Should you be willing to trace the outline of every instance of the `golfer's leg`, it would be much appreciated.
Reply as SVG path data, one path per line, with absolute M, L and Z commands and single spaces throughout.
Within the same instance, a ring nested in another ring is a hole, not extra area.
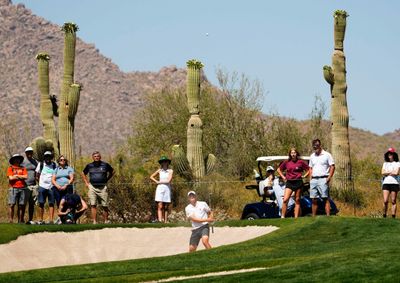
M 195 252 L 197 248 L 197 246 L 193 245 L 189 245 L 189 252 Z
M 203 236 L 202 237 L 202 242 L 204 246 L 206 249 L 210 249 L 212 248 L 209 242 L 209 236 L 205 235 Z

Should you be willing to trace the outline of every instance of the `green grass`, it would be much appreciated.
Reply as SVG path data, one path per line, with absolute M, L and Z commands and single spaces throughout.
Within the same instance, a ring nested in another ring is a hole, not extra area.
M 134 282 L 155 280 L 175 276 L 184 276 L 229 270 L 258 267 L 267 268 L 260 271 L 224 276 L 219 276 L 188 280 L 183 282 L 293 282 L 383 282 L 398 281 L 398 270 L 400 266 L 400 224 L 399 220 L 385 219 L 328 217 L 306 218 L 296 219 L 280 219 L 253 221 L 232 221 L 221 223 L 219 225 L 240 226 L 251 224 L 280 226 L 279 231 L 242 243 L 213 249 L 208 251 L 200 251 L 194 254 L 183 254 L 174 256 L 62 267 L 21 272 L 0 274 L 0 282 L 40 282 L 51 281 L 112 282 L 127 281 Z M 22 226 L 13 230 L 8 225 L 0 225 L 0 235 L 4 235 L 4 227 L 10 231 L 23 230 Z M 65 230 L 80 229 L 79 225 L 72 228 L 64 226 Z M 85 226 L 81 225 L 83 229 L 96 227 L 92 225 Z M 34 233 L 41 227 L 30 227 Z

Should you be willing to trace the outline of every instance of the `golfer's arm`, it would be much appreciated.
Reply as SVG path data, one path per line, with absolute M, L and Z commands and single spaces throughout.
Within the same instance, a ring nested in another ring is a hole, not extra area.
M 210 222 L 209 218 L 204 219 L 193 217 L 189 217 L 189 221 L 190 220 L 193 222 L 201 223 L 204 222 Z

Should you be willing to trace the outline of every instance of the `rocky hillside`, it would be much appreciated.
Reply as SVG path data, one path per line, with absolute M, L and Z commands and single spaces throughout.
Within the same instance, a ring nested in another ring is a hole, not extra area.
M 134 111 L 143 105 L 143 98 L 147 91 L 153 91 L 163 87 L 166 83 L 174 85 L 181 85 L 185 79 L 186 71 L 172 67 L 166 67 L 157 72 L 142 72 L 124 73 L 109 59 L 100 54 L 98 49 L 92 44 L 88 44 L 78 38 L 76 50 L 75 80 L 84 86 L 76 119 L 76 136 L 77 148 L 81 147 L 83 155 L 95 150 L 110 153 L 114 147 L 130 133 L 129 122 Z M 46 51 L 51 55 L 50 68 L 50 90 L 51 94 L 59 95 L 63 66 L 63 33 L 58 26 L 44 19 L 33 14 L 21 4 L 13 5 L 10 0 L 0 0 L 0 102 L 1 108 L 0 117 L 1 121 L 15 121 L 17 126 L 24 136 L 21 140 L 17 150 L 21 150 L 25 145 L 26 141 L 42 134 L 42 126 L 39 117 L 39 92 L 37 84 L 37 63 L 34 55 L 41 51 Z

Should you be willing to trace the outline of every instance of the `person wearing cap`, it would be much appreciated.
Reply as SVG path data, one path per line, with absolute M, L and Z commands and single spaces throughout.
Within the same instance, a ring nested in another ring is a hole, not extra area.
M 300 155 L 296 148 L 291 148 L 288 153 L 288 159 L 281 163 L 277 171 L 280 176 L 286 184 L 281 214 L 281 218 L 285 218 L 288 206 L 289 201 L 293 192 L 295 195 L 295 204 L 294 217 L 296 218 L 300 216 L 300 200 L 303 188 L 303 182 L 302 178 L 308 176 L 309 172 L 309 166 L 303 160 L 299 159 Z M 285 172 L 285 174 L 282 173 Z
M 109 207 L 108 209 L 109 197 L 107 183 L 112 178 L 114 174 L 114 170 L 110 164 L 101 160 L 101 155 L 99 151 L 93 151 L 92 156 L 93 162 L 86 165 L 81 175 L 83 179 L 88 190 L 88 194 L 91 210 L 92 223 L 95 224 L 97 223 L 97 206 L 100 202 L 103 212 L 104 223 L 110 223 L 109 218 Z M 89 180 L 87 176 L 87 175 L 89 175 Z
M 263 201 L 265 201 L 266 197 L 271 195 L 273 192 L 273 188 L 272 190 L 273 183 L 275 176 L 274 174 L 275 172 L 274 168 L 271 166 L 267 166 L 266 171 L 266 178 L 263 180 L 259 182 L 259 192 L 262 197 L 263 195 Z
M 154 172 L 150 177 L 151 180 L 157 184 L 155 196 L 155 201 L 157 204 L 157 216 L 159 222 L 167 222 L 168 218 L 168 207 L 171 202 L 171 183 L 173 175 L 173 170 L 169 168 L 171 161 L 168 157 L 162 155 L 158 162 L 160 164 L 161 168 Z M 159 180 L 156 179 L 157 174 L 159 176 Z
M 14 154 L 9 160 L 10 165 L 7 170 L 7 175 L 9 182 L 10 187 L 8 191 L 8 201 L 9 207 L 8 211 L 9 221 L 11 223 L 13 222 L 14 214 L 14 210 L 15 204 L 18 204 L 19 217 L 18 222 L 20 223 L 24 223 L 24 219 L 26 199 L 26 184 L 25 180 L 27 179 L 28 175 L 26 168 L 21 165 L 24 159 L 22 155 L 18 154 Z
M 203 244 L 206 249 L 210 249 L 211 247 L 209 240 L 209 234 L 210 230 L 209 225 L 210 222 L 214 222 L 213 214 L 207 203 L 203 201 L 198 201 L 196 193 L 193 191 L 189 191 L 187 195 L 189 203 L 185 209 L 186 217 L 191 221 L 192 225 L 192 232 L 189 243 L 189 252 L 193 252 L 197 250 L 198 245 L 201 239 Z
M 27 169 L 28 176 L 25 181 L 27 186 L 26 202 L 28 206 L 28 219 L 27 224 L 33 224 L 34 209 L 37 204 L 38 188 L 36 174 L 36 169 L 38 165 L 38 161 L 33 158 L 33 148 L 29 146 L 25 150 L 25 157 L 22 166 Z
M 321 141 L 319 139 L 315 139 L 312 141 L 312 145 L 314 152 L 311 154 L 309 163 L 310 169 L 310 197 L 312 200 L 312 215 L 316 216 L 318 205 L 318 197 L 322 198 L 325 208 L 326 215 L 329 216 L 331 209 L 329 199 L 329 184 L 334 174 L 335 170 L 335 164 L 332 155 L 328 152 L 323 149 L 321 145 Z
M 44 206 L 47 199 L 49 207 L 49 223 L 53 224 L 54 216 L 54 204 L 55 200 L 54 195 L 52 180 L 53 173 L 56 168 L 56 164 L 53 160 L 53 153 L 47 150 L 44 154 L 44 161 L 39 163 L 36 169 L 36 171 L 39 181 L 38 195 L 39 211 L 39 219 L 38 224 L 44 224 Z
M 397 217 L 396 216 L 396 202 L 397 196 L 399 189 L 399 182 L 397 177 L 399 176 L 400 165 L 398 155 L 394 148 L 389 148 L 384 155 L 384 161 L 381 172 L 383 176 L 382 184 L 383 200 L 383 217 L 386 218 L 387 214 L 389 197 L 390 195 L 392 206 L 391 213 L 393 218 Z

